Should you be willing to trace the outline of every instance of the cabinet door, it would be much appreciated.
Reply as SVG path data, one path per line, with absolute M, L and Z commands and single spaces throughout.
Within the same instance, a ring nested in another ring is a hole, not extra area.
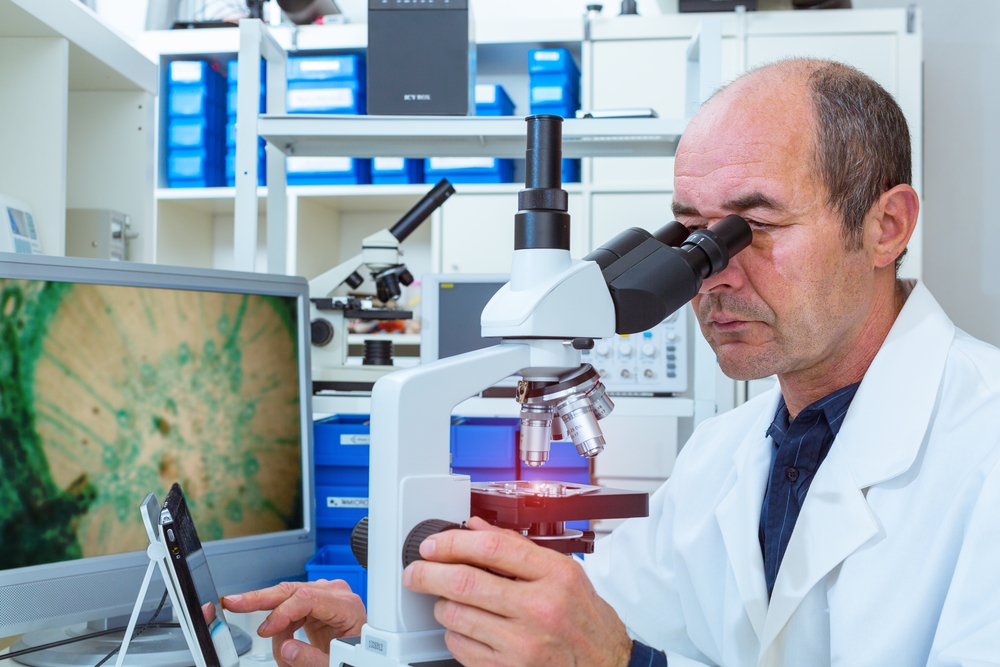
M 672 194 L 668 192 L 661 193 L 595 193 L 592 198 L 592 249 L 600 246 L 625 229 L 632 227 L 640 227 L 652 232 L 674 219 L 670 209 Z
M 658 39 L 650 40 L 595 42 L 593 48 L 593 107 L 597 109 L 652 108 L 663 118 L 684 118 L 684 109 L 687 39 Z M 667 188 L 672 182 L 673 158 L 595 158 L 593 165 L 593 182 L 601 184 L 639 183 L 654 184 Z
M 518 211 L 517 197 L 514 193 L 504 194 L 459 194 L 452 196 L 442 209 L 441 266 L 443 273 L 509 273 L 511 264 L 514 241 L 514 216 Z M 586 247 L 579 239 L 585 237 L 586 231 L 581 215 L 581 195 L 574 194 L 569 196 L 569 211 L 571 215 L 571 247 L 575 249 Z

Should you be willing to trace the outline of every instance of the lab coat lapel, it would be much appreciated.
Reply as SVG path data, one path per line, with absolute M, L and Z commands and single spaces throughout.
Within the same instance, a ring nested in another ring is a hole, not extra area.
M 867 542 L 884 536 L 880 523 L 870 509 L 865 495 L 869 487 L 907 472 L 916 459 L 931 419 L 955 328 L 923 284 L 917 283 L 858 389 L 838 435 L 812 483 L 783 558 L 773 590 L 761 641 L 761 656 L 765 654 L 808 592 L 840 563 Z
M 765 432 L 772 421 L 780 396 L 780 388 L 776 384 L 766 405 L 733 456 L 737 478 L 733 486 L 717 507 L 715 512 L 740 595 L 751 623 L 759 639 L 762 635 L 768 608 L 768 601 L 763 562 L 758 535 L 759 519 L 770 466 L 772 444 Z

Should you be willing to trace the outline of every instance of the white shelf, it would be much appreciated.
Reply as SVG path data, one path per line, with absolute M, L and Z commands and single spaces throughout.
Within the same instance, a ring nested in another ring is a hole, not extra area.
M 538 45 L 562 45 L 579 44 L 583 35 L 582 19 L 549 18 L 532 20 L 514 19 L 499 21 L 476 21 L 476 41 L 478 46 L 510 45 L 514 43 Z M 161 56 L 179 56 L 197 54 L 235 54 L 239 49 L 239 30 L 235 28 L 147 31 L 138 38 L 139 49 L 150 58 L 157 59 Z M 282 47 L 288 51 L 358 50 L 367 48 L 367 23 L 317 26 L 283 26 L 270 28 L 271 33 Z
M 92 11 L 76 0 L 0 0 L 0 38 L 14 37 L 21 38 L 65 38 L 69 43 L 69 91 L 144 91 L 155 95 L 158 88 L 158 65 L 141 53 L 105 23 Z
M 305 156 L 426 157 L 476 157 L 523 158 L 526 150 L 526 127 L 523 117 L 430 117 L 282 115 L 263 115 L 258 120 L 258 134 L 289 155 Z M 631 119 L 567 119 L 563 126 L 563 156 L 567 158 L 596 157 L 649 157 L 673 155 L 686 121 L 671 119 Z

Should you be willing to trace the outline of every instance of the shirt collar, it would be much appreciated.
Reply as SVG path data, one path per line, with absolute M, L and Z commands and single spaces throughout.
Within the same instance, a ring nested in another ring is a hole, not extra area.
M 835 437 L 838 433 L 848 409 L 861 383 L 857 382 L 839 389 L 816 401 L 802 410 L 796 419 L 809 416 L 817 412 L 822 412 L 830 429 Z M 771 437 L 776 441 L 786 434 L 791 425 L 789 412 L 783 394 L 779 400 L 777 408 L 772 422 L 766 433 L 766 437 Z

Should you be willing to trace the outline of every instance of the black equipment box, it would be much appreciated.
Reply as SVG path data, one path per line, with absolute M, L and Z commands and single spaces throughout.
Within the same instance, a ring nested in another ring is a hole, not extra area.
M 757 7 L 757 0 L 679 0 L 679 12 L 683 13 L 690 12 L 710 12 L 733 11 L 740 5 L 745 6 L 748 11 L 756 11 Z
M 374 115 L 474 115 L 475 53 L 474 27 L 469 6 L 471 0 L 368 0 L 367 112 Z

